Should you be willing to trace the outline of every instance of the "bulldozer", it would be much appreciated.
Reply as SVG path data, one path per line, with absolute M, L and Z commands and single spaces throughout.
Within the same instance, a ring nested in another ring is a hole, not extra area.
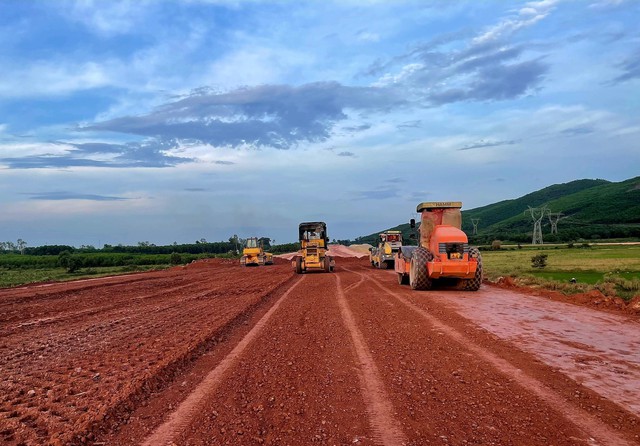
M 395 270 L 400 284 L 409 284 L 412 290 L 430 290 L 436 281 L 453 283 L 456 288 L 471 291 L 478 291 L 482 282 L 483 272 L 481 255 L 478 249 L 469 247 L 467 235 L 461 230 L 461 212 L 462 202 L 422 202 L 417 207 L 417 212 L 421 214 L 421 223 L 419 227 L 419 241 L 418 246 L 402 246 L 395 257 Z M 411 219 L 410 226 L 415 229 L 415 220 Z
M 370 248 L 370 261 L 372 266 L 383 269 L 390 269 L 394 267 L 394 259 L 395 255 L 399 250 L 402 245 L 402 232 L 395 230 L 389 230 L 379 234 L 379 239 L 377 247 Z
M 243 254 L 240 260 L 241 266 L 250 266 L 269 265 L 273 264 L 273 254 L 264 251 L 263 240 L 256 237 L 250 237 L 245 240 L 245 245 L 243 249 Z
M 307 271 L 314 270 L 328 272 L 333 271 L 335 264 L 334 259 L 328 255 L 328 243 L 329 239 L 327 235 L 326 224 L 323 222 L 304 222 L 299 224 L 299 235 L 300 249 L 294 260 L 295 269 L 296 273 L 301 274 Z

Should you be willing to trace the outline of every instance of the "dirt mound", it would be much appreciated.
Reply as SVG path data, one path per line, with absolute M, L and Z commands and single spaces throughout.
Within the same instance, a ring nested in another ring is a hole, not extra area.
M 360 258 L 364 257 L 368 255 L 368 250 L 365 252 L 358 251 L 349 246 L 349 247 L 342 245 L 329 245 L 329 255 L 336 257 L 348 257 L 346 258 L 353 257 Z
M 371 245 L 354 245 L 347 247 L 343 245 L 329 245 L 329 249 L 328 251 L 329 255 L 333 257 L 348 258 L 360 258 L 364 257 L 368 255 L 368 248 L 363 253 L 362 247 Z M 294 252 L 292 253 L 281 254 L 274 256 L 274 257 L 291 261 L 299 252 Z M 354 246 L 356 246 L 355 250 Z
M 357 252 L 363 253 L 366 255 L 370 254 L 369 253 L 370 248 L 372 248 L 372 245 L 368 244 L 352 244 L 354 245 L 349 245 L 349 249 L 350 249 Z
M 507 289 L 515 289 L 521 292 L 545 297 L 551 300 L 565 302 L 599 309 L 611 312 L 640 315 L 640 296 L 634 297 L 631 301 L 627 302 L 618 297 L 605 296 L 600 290 L 593 290 L 583 293 L 566 295 L 558 291 L 548 290 L 542 288 L 523 285 L 512 277 L 500 277 L 494 282 L 487 282 L 493 285 Z
M 629 303 L 628 305 L 628 309 L 629 311 L 634 313 L 640 315 L 640 295 L 636 295 Z
M 275 260 L 276 259 L 282 259 L 290 261 L 291 260 L 299 253 L 296 252 L 291 252 L 293 253 L 289 253 L 274 255 Z

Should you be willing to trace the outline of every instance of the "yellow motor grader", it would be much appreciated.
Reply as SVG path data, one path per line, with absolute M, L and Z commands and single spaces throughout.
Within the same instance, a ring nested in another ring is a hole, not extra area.
M 301 274 L 306 271 L 315 270 L 327 272 L 333 271 L 335 264 L 334 259 L 328 255 L 328 243 L 329 239 L 327 235 L 326 224 L 323 222 L 304 222 L 299 225 L 299 239 L 301 248 L 294 260 L 296 273 Z
M 273 254 L 264 251 L 263 242 L 262 240 L 255 237 L 251 237 L 246 240 L 244 249 L 243 250 L 243 254 L 240 260 L 241 265 L 248 266 L 269 265 L 273 264 Z

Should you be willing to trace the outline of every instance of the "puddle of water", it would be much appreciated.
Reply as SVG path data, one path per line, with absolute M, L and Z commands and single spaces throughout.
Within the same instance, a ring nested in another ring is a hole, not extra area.
M 636 414 L 640 415 L 640 323 L 627 317 L 603 313 L 592 309 L 521 294 L 507 290 L 485 289 L 470 298 L 453 298 L 445 295 L 442 301 L 453 306 L 458 313 L 499 337 L 514 343 L 523 350 L 533 354 L 547 364 L 561 371 L 576 381 Z

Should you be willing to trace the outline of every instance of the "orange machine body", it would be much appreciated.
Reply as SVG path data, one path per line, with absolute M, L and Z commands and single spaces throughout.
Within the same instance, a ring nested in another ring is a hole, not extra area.
M 458 279 L 465 281 L 477 278 L 476 273 L 479 267 L 479 256 L 471 255 L 467 236 L 461 229 L 461 202 L 426 202 L 418 205 L 417 210 L 421 215 L 421 220 L 419 230 L 419 246 L 402 246 L 396 255 L 394 265 L 400 283 L 409 283 L 412 259 L 416 262 L 416 249 L 428 250 L 426 257 L 420 257 L 420 262 L 426 262 L 426 273 L 428 280 L 445 278 Z

